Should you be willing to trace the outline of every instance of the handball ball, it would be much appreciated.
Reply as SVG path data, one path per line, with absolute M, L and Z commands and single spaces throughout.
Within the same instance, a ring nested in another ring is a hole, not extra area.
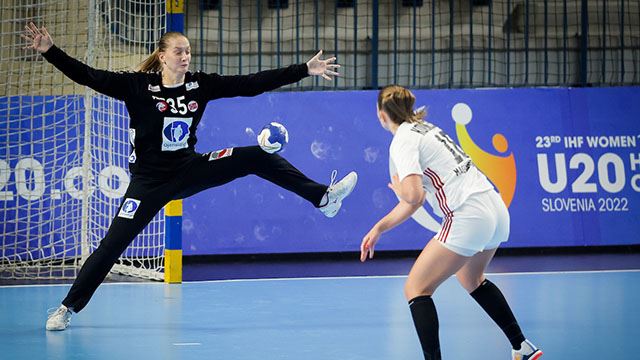
M 257 138 L 259 146 L 266 152 L 272 154 L 281 151 L 288 142 L 288 132 L 285 127 L 281 124 L 277 122 L 271 122 L 262 128 Z

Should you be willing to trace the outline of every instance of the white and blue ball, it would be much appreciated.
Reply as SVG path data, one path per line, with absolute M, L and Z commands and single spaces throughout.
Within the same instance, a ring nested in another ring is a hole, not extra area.
M 257 138 L 259 146 L 266 152 L 271 154 L 276 153 L 282 150 L 288 142 L 289 138 L 287 129 L 281 124 L 277 122 L 271 122 L 262 128 Z

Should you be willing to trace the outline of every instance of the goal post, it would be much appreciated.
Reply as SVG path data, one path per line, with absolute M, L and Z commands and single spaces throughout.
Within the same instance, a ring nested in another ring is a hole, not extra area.
M 34 51 L 24 50 L 25 42 L 19 36 L 28 22 L 46 26 L 56 45 L 72 56 L 96 68 L 117 71 L 131 70 L 151 53 L 162 33 L 167 31 L 169 1 L 95 0 L 88 1 L 74 0 L 67 1 L 5 0 L 1 4 L 0 44 L 0 278 L 34 280 L 73 279 L 85 259 L 96 249 L 116 214 L 130 179 L 128 171 L 129 137 L 129 118 L 124 104 L 72 82 Z M 165 277 L 165 212 L 163 209 L 122 254 L 111 272 L 162 281 Z
M 182 200 L 172 200 L 164 207 L 165 219 L 165 246 L 164 253 L 165 275 L 164 279 L 165 283 L 173 284 L 182 282 L 182 217 Z M 167 1 L 166 7 L 167 31 L 175 31 L 184 33 L 184 11 L 185 5 L 184 0 L 174 0 L 172 1 Z

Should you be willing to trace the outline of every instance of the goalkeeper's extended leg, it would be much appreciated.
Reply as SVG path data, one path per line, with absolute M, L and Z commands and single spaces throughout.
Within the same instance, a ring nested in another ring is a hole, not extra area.
M 96 250 L 87 258 L 67 295 L 58 309 L 47 319 L 47 330 L 63 330 L 68 326 L 71 312 L 79 312 L 85 307 L 98 287 L 103 281 L 115 262 L 126 248 L 159 211 L 171 198 L 171 194 L 176 192 L 175 184 L 171 183 L 134 179 L 129 186 L 116 216 L 113 220 L 106 235 Z
M 258 146 L 249 146 L 224 149 L 205 154 L 201 158 L 196 160 L 189 171 L 189 176 L 185 178 L 183 188 L 188 189 L 179 196 L 187 197 L 205 189 L 221 185 L 240 177 L 254 174 L 302 197 L 321 210 L 326 216 L 331 217 L 337 213 L 344 198 L 350 194 L 357 182 L 357 175 L 353 171 L 339 181 L 334 183 L 335 175 L 330 186 L 313 181 L 290 163 L 284 158 L 277 154 L 269 154 L 265 152 Z

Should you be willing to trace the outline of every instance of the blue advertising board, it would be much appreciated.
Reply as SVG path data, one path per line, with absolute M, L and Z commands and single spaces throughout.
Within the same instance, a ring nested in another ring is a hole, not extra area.
M 417 106 L 427 106 L 429 121 L 441 127 L 464 148 L 498 188 L 511 213 L 511 236 L 505 247 L 540 247 L 638 244 L 640 224 L 640 117 L 639 88 L 548 89 L 416 90 Z M 357 251 L 362 237 L 374 223 L 394 206 L 397 200 L 387 186 L 389 179 L 388 147 L 393 137 L 379 126 L 375 111 L 376 91 L 272 93 L 252 98 L 218 100 L 209 104 L 199 132 L 198 150 L 204 152 L 223 147 L 255 144 L 255 133 L 268 121 L 279 121 L 289 129 L 290 142 L 282 155 L 314 180 L 328 184 L 330 171 L 337 169 L 342 176 L 353 169 L 359 173 L 359 183 L 336 218 L 328 219 L 304 200 L 261 179 L 249 177 L 197 195 L 184 201 L 184 254 L 216 254 Z M 384 235 L 379 250 L 421 249 L 438 229 L 440 219 L 425 208 L 404 224 Z
M 640 135 L 640 87 L 588 89 L 526 89 L 416 90 L 417 106 L 427 106 L 427 120 L 439 126 L 458 142 L 496 186 L 511 213 L 511 238 L 503 247 L 542 247 L 640 244 Z M 380 127 L 375 112 L 376 91 L 318 92 L 276 92 L 248 98 L 221 99 L 209 103 L 198 131 L 197 151 L 206 152 L 228 147 L 255 145 L 257 132 L 268 122 L 278 121 L 288 128 L 290 140 L 281 155 L 312 179 L 328 185 L 332 170 L 338 170 L 338 179 L 353 170 L 358 171 L 359 183 L 336 217 L 329 219 L 302 198 L 255 176 L 249 176 L 184 199 L 183 248 L 186 255 L 358 251 L 362 237 L 375 222 L 393 208 L 398 200 L 387 186 L 390 173 L 388 150 L 392 135 Z M 39 232 L 53 234 L 50 239 L 33 239 L 42 243 L 63 241 L 65 230 L 51 232 L 41 227 L 61 226 L 78 227 L 77 221 L 55 221 L 57 214 L 47 211 L 48 205 L 64 203 L 66 214 L 80 207 L 78 167 L 81 161 L 74 149 L 82 146 L 83 127 L 75 116 L 61 118 L 48 108 L 16 109 L 16 98 L 0 98 L 1 141 L 23 144 L 0 154 L 0 201 L 5 231 L 22 237 Z M 378 250 L 420 250 L 439 228 L 440 219 L 428 208 L 418 210 L 413 219 L 383 235 Z M 116 207 L 126 182 L 124 169 L 112 167 L 94 170 L 121 178 L 115 183 L 95 184 L 95 194 Z M 45 102 L 48 107 L 83 108 L 81 97 L 68 96 Z M 39 159 L 31 154 L 42 153 L 41 146 L 57 149 Z M 61 126 L 43 127 L 37 122 L 55 121 Z M 21 219 L 31 219 L 29 223 L 40 229 L 28 230 Z M 126 138 L 127 129 L 123 128 L 119 136 Z M 16 176 L 27 179 L 18 185 Z M 65 138 L 77 139 L 74 143 L 64 142 Z M 43 116 L 29 116 L 27 110 Z M 61 136 L 58 132 L 75 132 Z

